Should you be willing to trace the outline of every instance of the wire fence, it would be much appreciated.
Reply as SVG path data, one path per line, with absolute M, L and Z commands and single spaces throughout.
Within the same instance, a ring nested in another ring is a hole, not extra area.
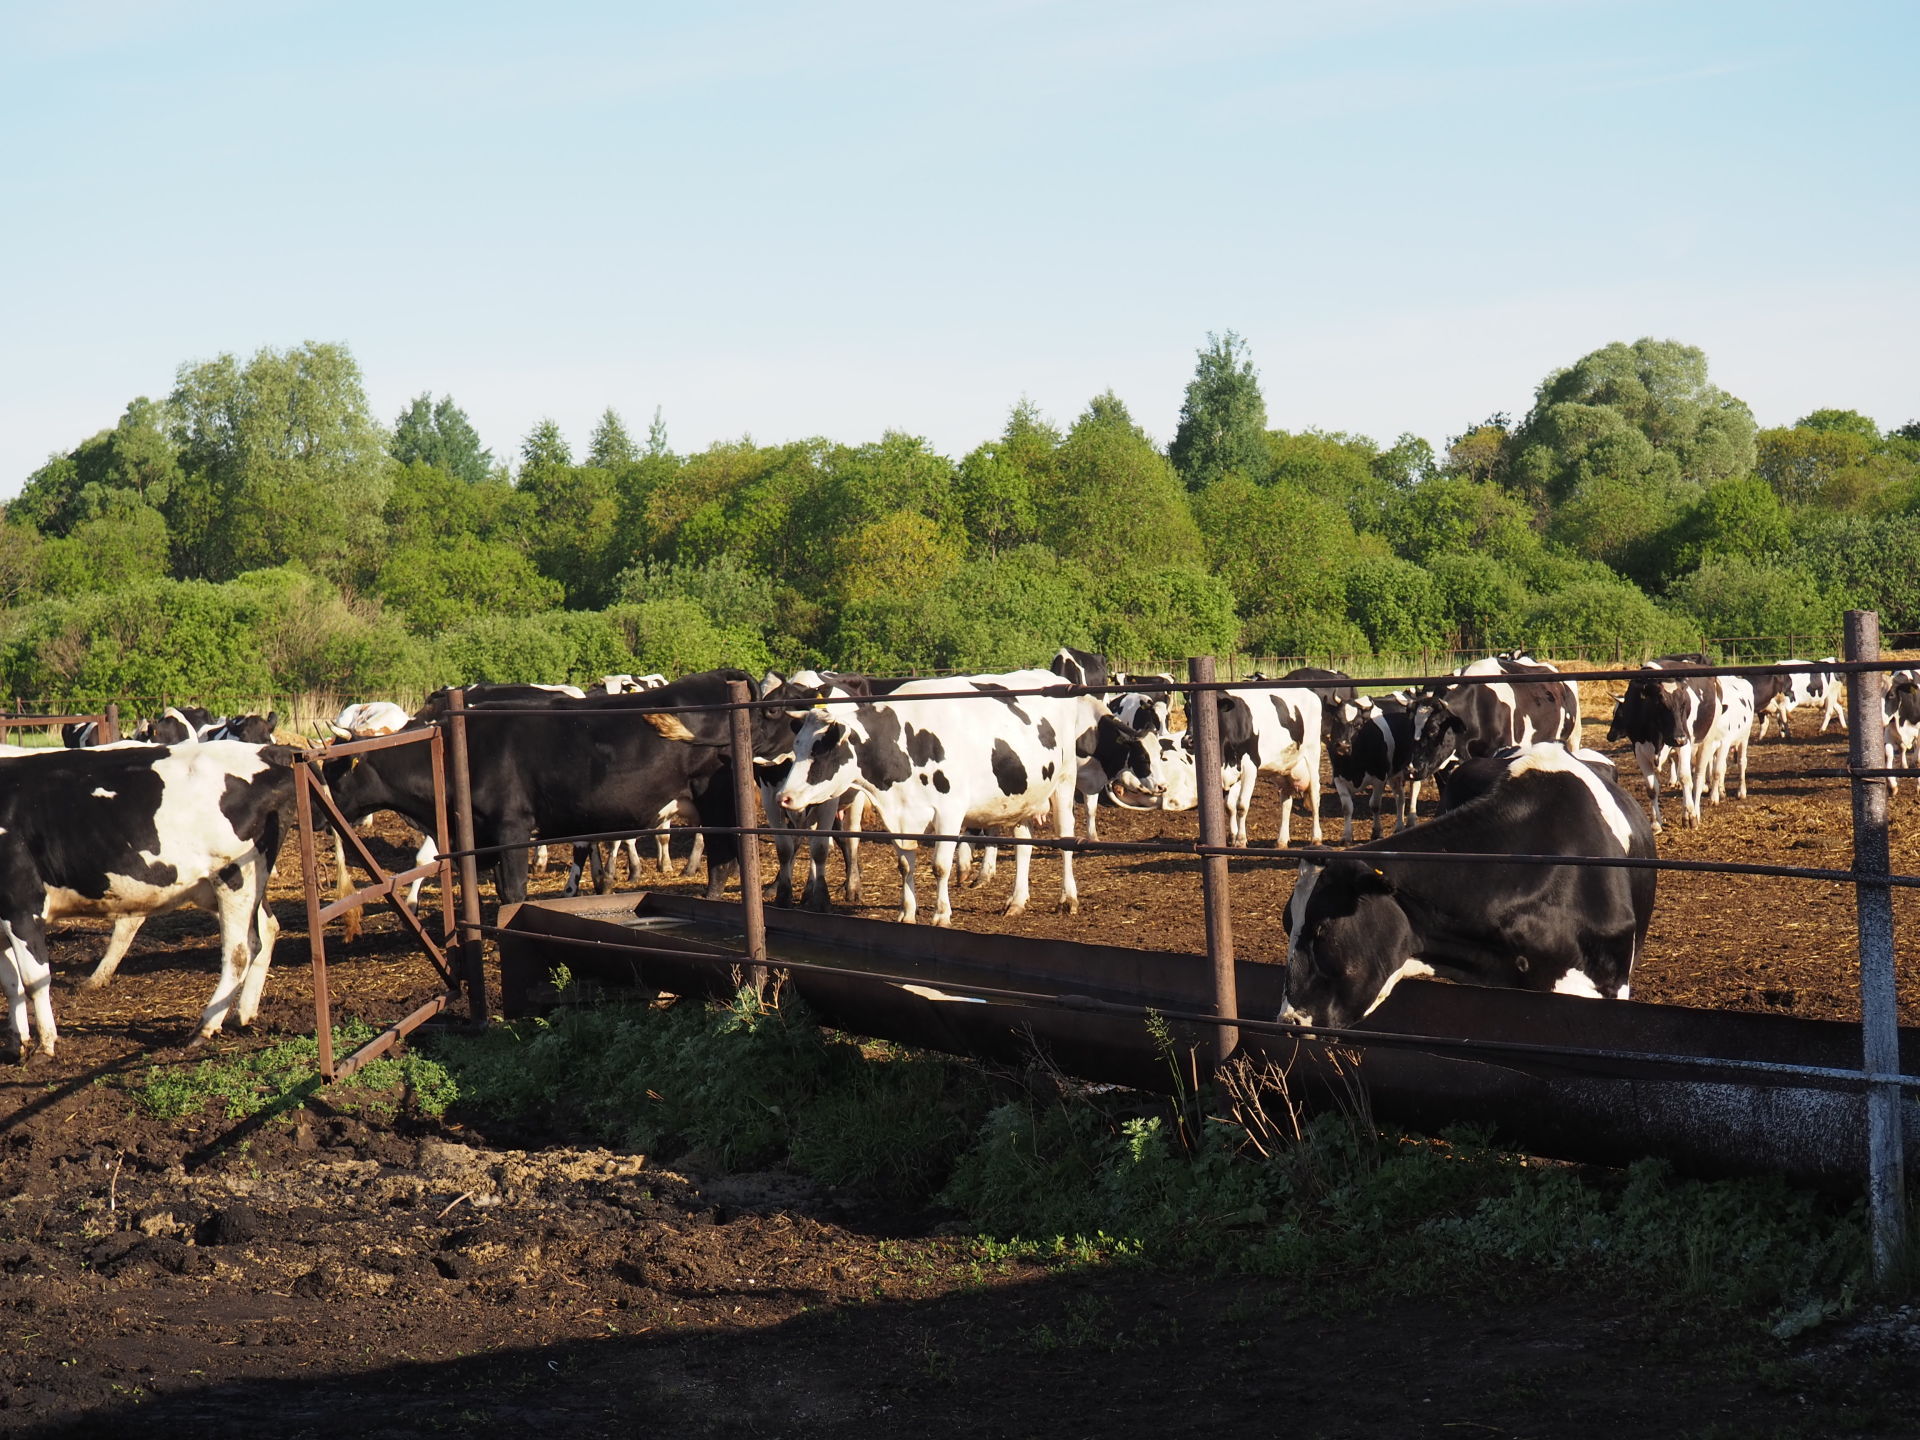
M 1684 871 L 1851 884 L 1856 888 L 1864 1063 L 1857 1071 L 1769 1062 L 1771 1070 L 1827 1085 L 1842 1079 L 1866 1092 L 1874 1256 L 1877 1274 L 1891 1275 L 1899 1263 L 1905 1232 L 1902 1092 L 1916 1082 L 1901 1072 L 1895 991 L 1891 891 L 1920 887 L 1920 876 L 1890 873 L 1882 702 L 1888 673 L 1905 662 L 1883 656 L 1874 615 L 1850 611 L 1840 660 L 1781 667 L 1769 662 L 1662 667 L 1663 679 L 1823 670 L 1848 682 L 1849 766 L 1820 772 L 1849 779 L 1853 805 L 1854 865 L 1844 869 L 1649 857 L 1368 849 L 1369 859 L 1397 863 L 1452 863 Z M 449 730 L 449 783 L 458 834 L 442 861 L 461 865 L 461 944 L 477 957 L 481 937 L 495 928 L 480 924 L 475 864 L 541 844 L 582 844 L 666 833 L 656 825 L 502 841 L 477 836 L 468 760 L 470 737 L 533 715 L 548 721 L 607 714 L 726 715 L 735 804 L 734 824 L 674 827 L 733 836 L 739 848 L 745 962 L 757 968 L 786 963 L 768 955 L 758 839 L 795 836 L 794 828 L 758 824 L 751 717 L 757 711 L 792 708 L 791 699 L 764 699 L 745 681 L 733 681 L 726 701 L 688 704 L 649 695 L 622 696 L 617 705 L 493 704 L 470 709 L 462 692 L 452 692 L 438 721 Z M 1194 841 L 1096 841 L 1068 834 L 1017 837 L 1016 844 L 1072 853 L 1188 855 L 1200 860 L 1209 958 L 1214 978 L 1214 1013 L 1196 1017 L 1216 1030 L 1219 1062 L 1235 1049 L 1239 1030 L 1304 1035 L 1301 1027 L 1240 1014 L 1235 988 L 1229 859 L 1261 853 L 1226 844 L 1224 800 L 1218 785 L 1198 785 L 1199 837 Z M 1191 660 L 1184 678 L 1158 682 L 1186 698 L 1198 775 L 1220 775 L 1219 701 L 1222 692 L 1288 688 L 1284 679 L 1220 678 L 1215 660 Z M 1004 703 L 1040 696 L 1104 695 L 1142 687 L 1138 677 L 1122 685 L 1049 685 L 987 691 L 956 682 L 878 696 L 820 695 L 818 705 L 908 706 L 937 701 Z M 1371 678 L 1371 684 L 1421 687 L 1527 683 L 1552 677 L 1507 673 L 1464 675 L 1427 668 Z M 987 843 L 979 834 L 862 829 L 858 838 L 906 845 Z M 1395 1039 L 1498 1054 L 1502 1046 L 1454 1037 L 1416 1036 Z M 1644 678 L 1638 665 L 1624 660 L 1612 668 L 1578 673 L 1582 682 Z M 1281 852 L 1288 860 L 1321 861 L 1346 852 L 1330 847 L 1298 847 Z M 1338 1039 L 1356 1046 L 1389 1042 L 1376 1032 L 1341 1030 Z M 1584 1055 L 1578 1046 L 1521 1046 L 1539 1054 Z M 1703 1067 L 1726 1066 L 1725 1057 L 1677 1057 Z M 469 996 L 477 1011 L 484 1007 L 484 993 Z

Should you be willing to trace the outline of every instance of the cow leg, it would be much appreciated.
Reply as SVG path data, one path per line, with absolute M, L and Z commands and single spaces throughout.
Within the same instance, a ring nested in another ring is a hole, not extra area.
M 1015 878 L 1012 893 L 1002 912 L 1004 916 L 1017 916 L 1025 913 L 1030 895 L 1030 880 L 1031 846 L 1023 842 L 1015 845 Z M 1032 832 L 1031 826 L 1024 822 L 1012 826 L 1016 840 L 1030 839 Z M 1073 802 L 1069 799 L 1068 808 L 1070 815 Z
M 0 956 L 0 988 L 4 990 L 19 1058 L 24 1062 L 30 1055 L 29 1009 L 39 1034 L 38 1052 L 48 1056 L 55 1055 L 57 1035 L 50 995 L 51 969 L 39 956 L 46 948 L 45 927 L 36 915 L 28 913 L 9 921 L 0 921 L 0 945 L 6 952 Z
M 610 842 L 593 842 L 590 857 L 592 863 L 595 894 L 602 895 L 610 893 L 614 887 L 613 867 L 616 858 L 614 844 Z
M 335 834 L 335 900 L 343 899 L 354 890 L 348 865 L 347 853 L 348 845 L 344 836 Z M 356 940 L 361 932 L 363 920 L 363 907 L 357 906 L 342 914 L 342 938 L 344 943 L 351 943 Z M 359 823 L 363 825 L 372 817 L 363 817 Z
M 1321 845 L 1324 839 L 1321 816 L 1322 790 L 1320 775 L 1320 758 L 1316 749 L 1308 769 L 1307 797 L 1311 819 L 1310 836 L 1312 844 Z
M 1652 828 L 1657 832 L 1664 828 L 1660 807 L 1660 772 L 1662 761 L 1655 745 L 1637 742 L 1633 746 L 1636 763 L 1641 772 L 1650 796 L 1651 818 Z
M 828 860 L 833 848 L 833 837 L 831 831 L 837 807 L 835 802 L 827 801 L 815 809 L 823 811 L 808 842 L 810 867 L 808 879 L 802 897 L 802 903 L 806 908 L 824 913 L 832 908 L 827 877 Z
M 774 902 L 777 906 L 791 907 L 793 903 L 792 873 L 798 849 L 798 836 L 792 828 L 781 827 L 781 833 L 772 836 L 776 857 L 775 891 Z M 807 887 L 810 894 L 812 886 L 812 876 Z M 767 812 L 771 815 L 777 813 L 771 809 Z M 781 826 L 781 821 L 775 820 L 776 826 Z
M 536 847 L 532 863 L 535 872 L 545 875 L 550 865 L 550 847 L 543 843 Z M 569 890 L 567 894 L 574 894 L 575 890 Z
M 1283 781 L 1284 788 L 1282 794 L 1280 817 L 1275 847 L 1284 849 L 1290 846 L 1291 819 L 1294 800 L 1294 793 L 1290 783 Z
M 845 899 L 849 905 L 858 905 L 862 903 L 861 877 L 858 860 L 860 842 L 859 833 L 863 825 L 867 799 L 864 793 L 855 790 L 846 810 L 844 831 L 841 843 L 846 874 L 845 883 Z
M 897 919 L 899 923 L 910 924 L 915 922 L 917 910 L 915 887 L 915 872 L 918 844 L 914 841 L 895 841 L 897 859 L 903 886 L 902 904 Z
M 133 914 L 121 914 L 114 917 L 111 936 L 105 952 L 92 974 L 83 982 L 82 989 L 102 988 L 110 982 L 119 964 L 128 952 L 146 916 Z
M 1381 838 L 1381 805 L 1385 781 L 1383 777 L 1369 777 L 1369 802 L 1372 825 L 1370 838 L 1376 840 Z
M 705 859 L 706 837 L 704 833 L 695 833 L 690 853 L 680 873 L 684 876 L 691 877 L 697 872 Z
M 932 923 L 935 927 L 950 927 L 952 922 L 950 891 L 950 881 L 955 862 L 956 841 L 936 841 L 932 847 L 933 869 L 936 885 L 936 903 Z
M 1058 907 L 1060 913 L 1077 914 L 1079 907 L 1077 885 L 1073 865 L 1073 853 L 1069 848 L 1059 851 L 1062 865 L 1062 892 Z M 1055 792 L 1054 815 L 1057 836 L 1064 839 L 1072 837 L 1073 813 L 1070 796 L 1063 790 Z
M 1353 840 L 1353 822 L 1355 802 L 1355 794 L 1353 785 L 1346 777 L 1336 776 L 1334 783 L 1343 814 L 1343 831 L 1342 844 L 1351 844 Z M 1376 809 L 1376 832 L 1377 830 L 1377 807 Z
M 1676 746 L 1674 752 L 1679 775 L 1678 787 L 1682 793 L 1684 822 L 1690 828 L 1696 828 L 1700 823 L 1700 802 L 1693 771 L 1693 745 Z M 1703 783 L 1705 779 L 1704 773 L 1701 778 Z
M 241 1026 L 251 1026 L 255 1021 L 280 927 L 265 901 L 271 868 L 263 856 L 258 856 L 250 867 L 253 899 L 249 938 L 252 942 L 252 955 L 240 994 L 236 1017 Z
M 1097 839 L 1097 814 L 1100 802 L 1100 793 L 1084 796 L 1086 814 L 1086 834 L 1089 839 Z
M 251 867 L 236 866 L 207 882 L 220 925 L 221 941 L 221 973 L 194 1035 L 188 1040 L 188 1048 L 196 1048 L 217 1034 L 241 1000 L 243 989 L 250 976 L 255 947 L 255 917 L 259 896 L 252 882 Z
M 422 842 L 415 852 L 414 863 L 416 867 L 433 863 L 439 855 L 434 837 L 424 834 Z M 410 883 L 407 894 L 407 902 L 410 907 L 417 908 L 424 881 L 424 876 Z
M 586 865 L 590 847 L 585 844 L 574 844 L 562 894 L 570 898 L 579 895 L 581 877 Z

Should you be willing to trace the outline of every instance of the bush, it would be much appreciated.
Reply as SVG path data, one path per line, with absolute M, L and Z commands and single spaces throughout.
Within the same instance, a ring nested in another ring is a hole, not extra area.
M 1094 648 L 1141 671 L 1179 664 L 1186 656 L 1227 653 L 1234 647 L 1240 630 L 1233 593 L 1224 580 L 1192 567 L 1175 567 L 1124 578 L 1110 585 L 1102 598 L 1101 613 L 1094 625 Z
M 1445 616 L 1432 577 L 1420 566 L 1393 557 L 1362 560 L 1347 573 L 1347 605 L 1349 617 L 1361 628 L 1374 650 L 1402 652 L 1445 645 Z
M 1695 625 L 1660 610 L 1645 594 L 1633 586 L 1617 581 L 1582 581 L 1533 602 L 1518 621 L 1516 639 L 1520 645 L 1541 655 L 1569 654 L 1583 647 L 1602 650 L 1618 645 L 1630 654 L 1636 651 L 1649 654 L 1688 651 L 1698 648 L 1701 634 Z
M 1528 601 L 1526 587 L 1508 566 L 1490 557 L 1476 554 L 1436 555 L 1427 565 L 1441 613 L 1451 630 L 1455 649 L 1498 649 L 1504 646 Z
M 1709 560 L 1670 589 L 1670 598 L 1696 620 L 1707 636 L 1746 637 L 1828 636 L 1840 631 L 1842 606 L 1801 567 L 1728 556 Z

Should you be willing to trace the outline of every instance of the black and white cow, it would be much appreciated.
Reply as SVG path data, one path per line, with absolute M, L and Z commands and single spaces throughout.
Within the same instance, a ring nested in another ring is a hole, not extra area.
M 970 827 L 1010 826 L 1018 840 L 1029 838 L 1033 821 L 1050 813 L 1057 835 L 1073 836 L 1073 804 L 1082 763 L 1107 741 L 1133 746 L 1141 766 L 1152 767 L 1155 757 L 1092 696 L 1013 695 L 1009 691 L 1045 688 L 1059 679 L 1052 671 L 1028 671 L 911 681 L 884 698 L 811 711 L 794 737 L 794 763 L 776 799 L 782 809 L 801 812 L 857 787 L 868 795 L 888 832 L 957 835 Z M 951 923 L 950 883 L 957 841 L 933 842 L 937 896 L 933 924 Z M 918 909 L 915 890 L 916 841 L 896 842 L 903 881 L 902 923 L 913 923 Z M 1022 914 L 1029 900 L 1030 845 L 1016 844 L 1015 884 L 1005 914 Z M 1071 852 L 1062 852 L 1061 910 L 1074 914 L 1079 909 Z M 914 701 L 911 697 L 972 689 L 982 698 Z
M 1367 791 L 1374 839 L 1381 834 L 1381 800 L 1390 786 L 1395 793 L 1395 830 L 1408 824 L 1407 778 L 1412 746 L 1412 715 L 1406 706 L 1390 698 L 1363 697 L 1335 703 L 1329 747 L 1330 765 L 1343 812 L 1343 844 L 1352 844 L 1355 795 Z
M 1845 682 L 1834 670 L 1824 669 L 1811 672 L 1810 689 L 1813 700 L 1821 706 L 1821 721 L 1817 734 L 1824 735 L 1832 723 L 1845 723 Z M 1837 663 L 1837 656 L 1822 657 L 1818 663 L 1826 667 Z
M 1280 786 L 1281 812 L 1275 845 L 1283 848 L 1291 843 L 1291 815 L 1295 798 L 1305 797 L 1311 819 L 1311 841 L 1319 844 L 1323 837 L 1320 814 L 1322 738 L 1322 706 L 1318 694 L 1306 688 L 1232 689 L 1221 692 L 1220 716 L 1223 768 L 1228 777 L 1228 809 L 1230 844 L 1248 845 L 1248 821 L 1258 774 L 1274 774 Z
M 17 1046 L 23 1056 L 30 1047 L 29 1010 L 42 1053 L 53 1054 L 57 1034 L 49 993 L 46 924 L 71 915 L 144 916 L 193 905 L 215 911 L 221 924 L 221 975 L 191 1044 L 216 1034 L 230 1013 L 247 1025 L 256 1014 L 278 926 L 264 904 L 268 877 L 288 820 L 297 752 L 283 747 L 214 742 L 177 748 L 131 745 L 0 760 L 0 972 Z
M 526 898 L 528 850 L 536 836 L 651 827 L 656 817 L 682 794 L 692 793 L 704 826 L 735 824 L 725 711 L 674 708 L 725 704 L 727 681 L 749 679 L 743 671 L 723 670 L 694 675 L 642 694 L 573 698 L 548 692 L 544 702 L 488 696 L 469 705 L 468 742 L 476 841 L 480 847 L 508 846 L 495 861 L 498 897 L 509 904 Z M 423 829 L 435 823 L 431 758 L 423 746 L 403 746 L 326 762 L 322 772 L 344 813 L 391 809 Z M 716 835 L 709 842 L 709 896 L 715 896 L 737 853 L 732 836 Z
M 840 845 L 845 874 L 844 895 L 849 906 L 862 903 L 858 832 L 861 826 L 867 797 L 856 785 L 803 809 L 790 809 L 779 804 L 779 793 L 794 765 L 794 740 L 805 720 L 825 696 L 869 696 L 872 692 L 869 676 L 833 675 L 807 670 L 786 677 L 770 671 L 761 681 L 760 698 L 789 701 L 790 709 L 754 711 L 753 722 L 754 761 L 762 808 L 776 833 L 775 905 L 793 904 L 792 872 L 801 832 L 808 832 L 809 876 L 801 898 L 805 907 L 825 912 L 831 905 L 825 863 L 836 839 Z
M 1171 674 L 1162 673 L 1151 675 L 1129 675 L 1116 677 L 1115 682 L 1138 686 L 1147 681 L 1149 685 L 1110 697 L 1110 710 L 1122 723 L 1143 734 L 1169 734 L 1174 680 Z
M 1609 741 L 1628 740 L 1648 789 L 1655 831 L 1665 828 L 1659 799 L 1662 775 L 1670 774 L 1681 793 L 1684 821 L 1690 828 L 1699 826 L 1703 801 L 1723 798 L 1726 767 L 1737 753 L 1741 766 L 1741 798 L 1745 796 L 1746 755 L 1754 718 L 1753 688 L 1744 678 L 1727 676 L 1650 676 L 1632 681 L 1617 702 L 1608 734 Z M 1641 667 L 1650 672 L 1712 663 L 1700 654 L 1663 656 Z
M 105 735 L 99 721 L 68 722 L 61 727 L 62 746 L 69 749 L 90 748 L 101 743 Z
M 1891 672 L 1884 702 L 1885 741 L 1885 768 L 1911 769 L 1916 748 L 1920 748 L 1920 674 L 1908 669 Z M 1889 776 L 1889 792 L 1897 792 L 1899 779 Z
M 1500 749 L 1545 741 L 1577 746 L 1580 733 L 1580 708 L 1577 684 L 1573 681 L 1526 678 L 1559 674 L 1555 667 L 1514 652 L 1473 662 L 1453 673 L 1464 676 L 1501 676 L 1498 681 L 1463 684 L 1440 682 L 1417 694 L 1412 705 L 1412 801 L 1417 805 L 1419 784 L 1434 777 L 1449 759 L 1489 754 Z
M 335 738 L 342 741 L 386 736 L 422 724 L 397 703 L 384 701 L 349 704 L 327 725 Z M 335 897 L 344 899 L 354 888 L 347 858 L 347 847 L 344 837 L 335 837 Z M 432 863 L 439 854 L 432 830 L 415 828 L 421 842 L 416 846 L 415 867 Z M 348 944 L 356 940 L 362 928 L 362 910 L 357 907 L 343 914 L 343 938 Z M 408 886 L 407 905 L 416 907 L 425 881 L 417 878 Z M 371 813 L 357 817 L 357 825 L 363 827 L 373 819 Z
M 1653 909 L 1657 871 L 1593 867 L 1373 858 L 1369 850 L 1653 858 L 1653 832 L 1637 804 L 1559 743 L 1529 745 L 1504 763 L 1505 774 L 1493 788 L 1389 840 L 1368 842 L 1324 863 L 1303 863 L 1288 909 L 1288 1000 L 1280 1018 L 1311 1026 L 1344 1028 L 1373 1011 L 1402 979 L 1431 976 L 1479 985 L 1625 999 Z
M 1109 664 L 1106 655 L 1080 650 L 1063 644 L 1049 663 L 1049 672 L 1076 686 L 1105 686 L 1112 682 Z
M 1769 724 L 1776 724 L 1783 738 L 1791 738 L 1790 715 L 1796 709 L 1815 702 L 1814 686 L 1815 674 L 1808 671 L 1770 673 L 1750 678 L 1754 693 L 1754 703 L 1759 726 L 1758 738 L 1764 738 Z M 1811 662 L 1790 659 L 1786 664 L 1805 665 Z

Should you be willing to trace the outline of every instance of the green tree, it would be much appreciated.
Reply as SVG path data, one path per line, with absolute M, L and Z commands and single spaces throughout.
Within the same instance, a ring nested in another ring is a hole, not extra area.
M 1349 569 L 1346 576 L 1347 613 L 1377 652 L 1403 652 L 1442 645 L 1446 638 L 1446 618 L 1438 590 L 1430 574 L 1418 565 L 1393 557 L 1363 559 Z
M 1451 649 L 1502 649 L 1510 643 L 1510 636 L 1529 599 L 1525 585 L 1510 567 L 1488 555 L 1475 553 L 1439 554 L 1427 563 L 1438 606 L 1448 630 Z
M 1203 552 L 1185 490 L 1171 465 L 1133 421 L 1122 402 L 1109 391 L 1090 402 L 1054 455 L 1038 500 L 1038 527 L 1043 543 L 1062 556 L 1079 561 L 1098 574 L 1137 573 L 1196 563 Z
M 127 498 L 107 512 L 78 524 L 65 536 L 48 541 L 42 557 L 44 582 L 51 594 L 73 596 L 95 591 L 111 590 L 167 577 L 169 546 L 165 519 L 157 510 L 131 499 L 131 492 L 122 491 Z
M 542 575 L 522 552 L 501 542 L 481 540 L 469 535 L 457 535 L 433 541 L 402 546 L 390 551 L 379 571 L 375 588 L 383 599 L 403 613 L 411 630 L 429 636 L 481 615 L 524 616 L 556 607 L 565 596 L 561 584 Z
M 1342 504 L 1358 528 L 1378 529 L 1386 508 L 1396 492 L 1393 483 L 1375 469 L 1380 454 L 1372 441 L 1364 436 L 1309 430 L 1296 434 L 1276 430 L 1267 435 L 1270 477 L 1288 482 Z
M 1239 476 L 1228 476 L 1194 497 L 1194 508 L 1212 570 L 1228 582 L 1237 597 L 1249 643 L 1265 653 L 1292 654 L 1338 646 L 1332 642 L 1352 635 L 1345 616 L 1344 572 L 1369 552 L 1340 504 L 1282 480 L 1263 486 Z M 1309 616 L 1338 617 L 1336 629 L 1306 627 Z M 1309 646 L 1288 644 L 1288 638 L 1331 642 Z
M 495 466 L 491 452 L 483 446 L 467 415 L 446 395 L 435 403 L 430 392 L 422 392 L 396 419 L 390 453 L 402 466 L 418 462 L 435 466 L 470 484 L 484 483 L 492 474 Z
M 1502 478 L 1508 450 L 1512 439 L 1510 417 L 1504 412 L 1499 412 L 1458 436 L 1450 437 L 1443 470 L 1448 474 L 1476 481 L 1494 481 Z
M 1622 486 L 1671 495 L 1680 484 L 1701 485 L 1749 470 L 1754 462 L 1755 424 L 1747 405 L 1709 383 L 1706 356 L 1695 347 L 1644 338 L 1631 344 L 1613 343 L 1548 376 L 1537 390 L 1533 408 L 1512 439 L 1507 479 L 1537 504 L 1556 505 L 1604 475 L 1617 493 Z
M 114 428 L 97 433 L 67 455 L 53 457 L 30 477 L 8 511 L 15 522 L 29 523 L 48 536 L 66 536 L 78 525 L 129 505 L 157 508 L 166 504 L 179 477 L 179 463 L 167 427 L 167 408 L 141 396 L 130 403 Z
M 567 604 L 574 608 L 597 608 L 609 600 L 614 579 L 628 558 L 616 550 L 620 500 L 611 473 L 595 466 L 574 466 L 545 459 L 522 466 L 516 488 L 531 508 L 527 549 L 540 571 L 563 585 Z
M 1425 565 L 1442 554 L 1485 554 L 1502 559 L 1512 559 L 1540 548 L 1524 507 L 1507 491 L 1493 483 L 1461 474 L 1443 474 L 1391 496 L 1382 519 L 1381 531 L 1401 557 Z
M 568 467 L 573 463 L 570 447 L 555 421 L 548 417 L 542 419 L 522 441 L 521 452 L 521 476 L 523 480 L 531 472 Z
M 1189 489 L 1199 489 L 1232 472 L 1259 481 L 1267 472 L 1266 409 L 1252 361 L 1242 338 L 1230 330 L 1219 336 L 1209 331 L 1206 345 L 1199 350 L 1194 378 L 1188 384 L 1176 431 L 1167 455 Z
M 169 404 L 183 469 L 162 507 L 172 539 L 176 572 L 191 576 L 221 578 L 295 559 L 317 572 L 350 579 L 365 572 L 381 545 L 380 517 L 395 471 L 383 432 L 368 412 L 358 368 L 345 346 L 309 341 L 288 351 L 260 350 L 243 366 L 229 353 L 199 365 L 182 365 Z
M 1854 435 L 1872 445 L 1878 445 L 1882 438 L 1879 428 L 1873 420 L 1853 410 L 1826 408 L 1816 410 L 1796 421 L 1794 428 L 1811 430 L 1823 433 L 1842 433 Z
M 1694 570 L 1709 557 L 1743 557 L 1751 560 L 1786 551 L 1793 542 L 1789 517 L 1774 489 L 1758 476 L 1748 475 L 1722 480 L 1708 487 L 1673 528 L 1666 568 L 1670 574 Z
M 1842 608 L 1804 568 L 1771 560 L 1755 560 L 1738 554 L 1712 557 L 1670 589 L 1670 599 L 1691 616 L 1708 637 L 1775 637 L 1826 636 L 1839 632 Z
M 1393 490 L 1406 490 L 1417 486 L 1433 478 L 1438 472 L 1438 462 L 1432 446 L 1428 441 L 1409 432 L 1403 432 L 1391 447 L 1381 451 L 1371 460 L 1371 467 L 1376 477 Z
M 1093 626 L 1095 648 L 1139 671 L 1180 666 L 1189 655 L 1230 653 L 1241 631 L 1233 592 L 1228 583 L 1196 566 L 1172 566 L 1130 576 L 1105 588 Z
M 1759 433 L 1755 471 L 1772 487 L 1781 500 L 1792 506 L 1810 506 L 1831 511 L 1870 512 L 1911 489 L 1920 468 L 1892 449 L 1849 428 L 1840 426 L 1824 429 L 1801 427 L 1770 429 Z
M 1517 621 L 1515 637 L 1520 645 L 1543 657 L 1576 658 L 1582 650 L 1610 653 L 1617 644 L 1633 656 L 1696 650 L 1702 641 L 1698 625 L 1662 611 L 1638 588 L 1616 579 L 1579 580 L 1535 599 Z
M 609 470 L 638 461 L 640 455 L 616 411 L 609 406 L 603 413 L 591 436 L 588 463 Z

